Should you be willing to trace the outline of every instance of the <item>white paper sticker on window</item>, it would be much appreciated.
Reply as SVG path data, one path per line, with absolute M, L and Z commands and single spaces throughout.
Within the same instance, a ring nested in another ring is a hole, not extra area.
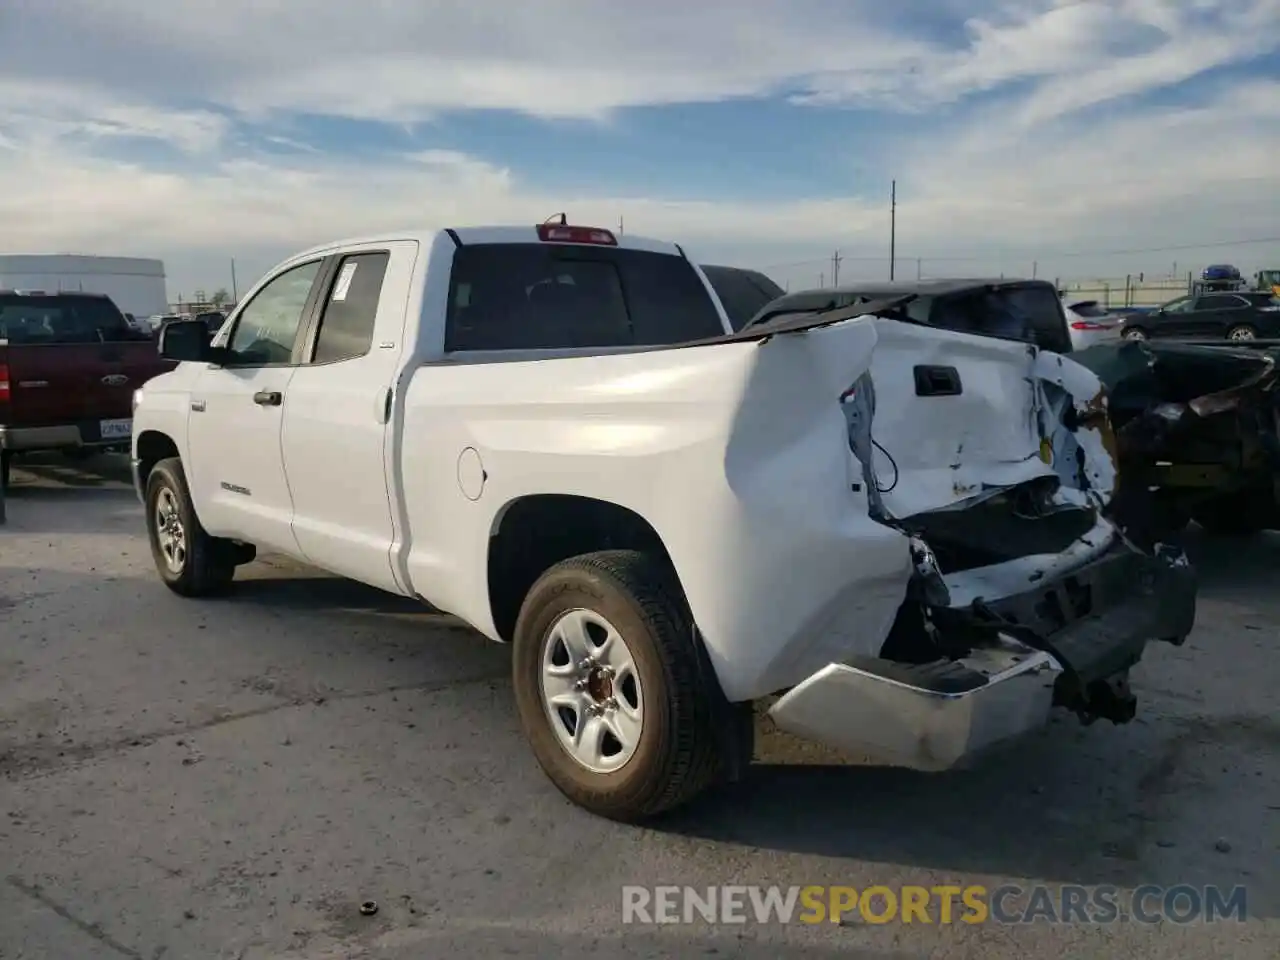
M 358 265 L 356 261 L 352 260 L 345 263 L 342 268 L 334 288 L 331 300 L 337 302 L 345 301 Z

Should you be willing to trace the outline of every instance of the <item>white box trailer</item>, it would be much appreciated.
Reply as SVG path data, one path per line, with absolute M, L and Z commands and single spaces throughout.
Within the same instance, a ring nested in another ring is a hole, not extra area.
M 122 312 L 130 313 L 139 319 L 169 312 L 163 261 L 157 259 L 56 254 L 52 255 L 0 254 L 0 289 L 53 292 L 70 291 L 104 294 L 110 297 Z

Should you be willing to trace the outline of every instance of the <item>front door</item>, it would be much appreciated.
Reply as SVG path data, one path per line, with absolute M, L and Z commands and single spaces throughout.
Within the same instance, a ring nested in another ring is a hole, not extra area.
M 283 463 L 281 436 L 287 391 L 296 369 L 299 335 L 323 261 L 319 259 L 285 268 L 252 293 L 214 344 L 227 347 L 223 361 L 202 371 L 191 392 L 188 434 L 187 474 L 198 517 L 210 534 L 235 538 L 293 555 L 300 553 L 291 529 L 293 508 Z
M 1196 304 L 1195 298 L 1187 296 L 1163 305 L 1151 318 L 1152 324 L 1152 334 L 1159 337 L 1184 338 L 1190 336 L 1196 322 L 1193 312 Z

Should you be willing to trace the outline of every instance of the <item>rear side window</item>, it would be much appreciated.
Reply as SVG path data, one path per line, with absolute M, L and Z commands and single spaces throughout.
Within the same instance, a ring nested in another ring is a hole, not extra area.
M 380 294 L 389 260 L 387 251 L 349 255 L 342 259 L 323 308 L 312 363 L 323 363 L 355 358 L 367 354 L 371 346 Z
M 109 299 L 102 297 L 63 295 L 54 296 L 0 295 L 0 339 L 6 339 L 13 344 L 83 344 L 137 339 L 137 334 L 129 326 L 123 315 Z
M 1250 306 L 1247 300 L 1233 296 L 1220 296 L 1200 296 L 1195 303 L 1194 310 L 1199 311 L 1222 310 L 1242 309 Z
M 1051 285 L 1031 285 L 978 290 L 937 298 L 930 321 L 933 325 L 961 332 L 1032 342 L 1045 349 L 1057 352 L 1070 352 L 1071 345 L 1058 295 Z
M 555 349 L 673 344 L 724 333 L 713 303 L 692 265 L 681 257 L 644 251 L 551 244 L 479 244 L 458 248 L 454 259 L 445 343 L 447 351 L 482 350 Z

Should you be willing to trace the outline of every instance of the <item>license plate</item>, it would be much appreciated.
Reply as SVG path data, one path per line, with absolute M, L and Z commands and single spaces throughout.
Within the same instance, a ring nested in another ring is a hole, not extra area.
M 116 439 L 130 439 L 132 431 L 132 419 L 113 419 L 100 421 L 100 435 L 103 440 Z

